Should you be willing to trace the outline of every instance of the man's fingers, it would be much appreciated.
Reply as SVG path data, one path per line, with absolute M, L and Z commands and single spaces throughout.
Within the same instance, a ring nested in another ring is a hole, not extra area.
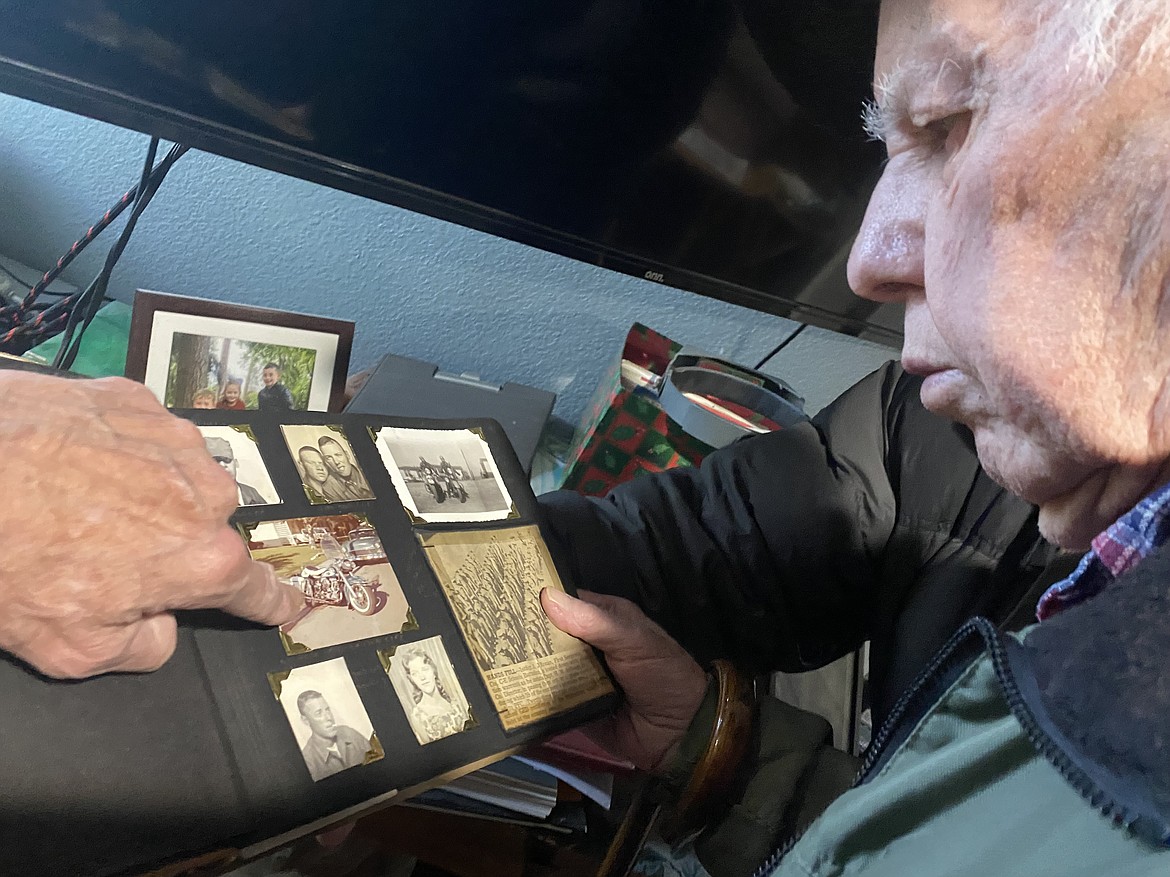
M 594 602 L 575 598 L 562 591 L 546 587 L 541 594 L 542 604 L 549 618 L 559 629 L 604 651 L 630 645 L 629 636 L 637 630 L 627 619 Z
M 577 596 L 580 600 L 600 608 L 610 615 L 632 626 L 640 626 L 644 622 L 652 623 L 638 605 L 625 598 L 584 590 L 579 590 Z
M 277 625 L 291 620 L 305 605 L 301 592 L 279 581 L 270 565 L 261 562 L 251 561 L 239 588 L 219 607 L 232 614 L 264 624 Z
M 225 525 L 218 529 L 214 537 L 203 542 L 199 551 L 183 559 L 182 568 L 195 570 L 204 584 L 197 588 L 181 589 L 170 597 L 163 596 L 163 605 L 170 609 L 218 608 L 235 615 L 265 624 L 281 624 L 291 619 L 304 607 L 303 594 L 290 586 L 279 582 L 271 565 L 252 560 L 238 532 Z
M 162 413 L 166 410 L 162 404 L 145 385 L 122 377 L 106 377 L 89 380 L 77 385 L 79 390 L 88 393 L 103 403 L 103 407 L 109 410 L 125 409 L 129 408 L 152 413 Z
M 127 628 L 127 641 L 119 657 L 96 672 L 147 672 L 157 670 L 173 655 L 177 644 L 177 622 L 169 612 L 146 617 Z
M 590 606 L 560 590 L 546 587 L 541 592 L 540 599 L 546 614 L 555 626 L 564 632 L 600 647 L 600 644 L 595 642 L 586 635 L 590 627 L 590 612 L 595 610 Z

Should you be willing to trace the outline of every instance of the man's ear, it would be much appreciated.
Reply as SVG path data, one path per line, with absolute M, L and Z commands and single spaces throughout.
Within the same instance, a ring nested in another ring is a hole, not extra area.
M 307 725 L 309 725 L 309 722 L 306 716 L 302 713 L 300 716 L 301 720 Z

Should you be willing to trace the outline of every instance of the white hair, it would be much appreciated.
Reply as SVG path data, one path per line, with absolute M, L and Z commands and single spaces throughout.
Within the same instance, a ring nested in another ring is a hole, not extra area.
M 1079 68 L 1094 80 L 1102 82 L 1114 74 L 1121 63 L 1128 62 L 1143 68 L 1155 63 L 1170 64 L 1170 6 L 1166 0 L 1058 0 L 1058 14 L 1053 18 L 1064 31 L 1072 30 L 1073 53 L 1070 59 L 1070 68 Z
M 1021 6 L 1029 7 L 1037 25 L 1038 38 L 1056 40 L 1061 46 L 1069 46 L 1066 71 L 1075 78 L 1087 78 L 1087 85 L 1100 85 L 1113 76 L 1122 64 L 1139 72 L 1157 63 L 1170 70 L 1170 0 L 1026 0 L 1018 0 Z M 888 114 L 881 108 L 881 96 L 887 76 L 875 84 L 876 100 L 865 100 L 861 114 L 863 130 L 871 140 L 885 140 Z

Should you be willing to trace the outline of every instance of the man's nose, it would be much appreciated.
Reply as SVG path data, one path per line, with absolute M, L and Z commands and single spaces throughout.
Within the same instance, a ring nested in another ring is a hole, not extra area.
M 924 291 L 924 218 L 926 205 L 925 185 L 905 167 L 911 159 L 899 155 L 888 164 L 872 195 L 860 230 L 855 240 L 849 259 L 847 273 L 850 286 L 857 295 L 877 302 L 902 301 Z

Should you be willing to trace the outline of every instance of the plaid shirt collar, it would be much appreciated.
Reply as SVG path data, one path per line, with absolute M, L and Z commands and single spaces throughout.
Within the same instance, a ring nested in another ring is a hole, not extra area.
M 1131 569 L 1170 539 L 1170 482 L 1141 501 L 1129 512 L 1093 540 L 1091 548 L 1069 577 L 1051 586 L 1041 597 L 1037 606 L 1037 619 L 1043 621 L 1072 606 L 1094 597 L 1118 577 Z

